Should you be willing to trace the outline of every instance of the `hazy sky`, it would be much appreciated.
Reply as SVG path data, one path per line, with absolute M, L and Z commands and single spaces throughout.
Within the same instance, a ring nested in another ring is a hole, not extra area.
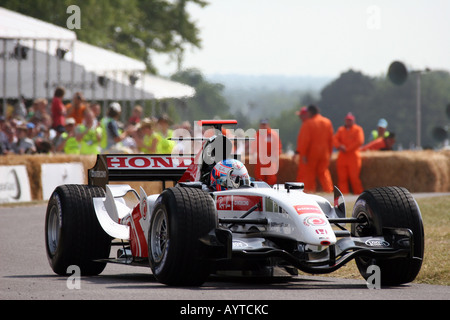
M 201 29 L 202 49 L 187 49 L 184 68 L 196 67 L 206 74 L 225 74 L 229 73 L 257 75 L 262 74 L 326 76 L 337 76 L 342 72 L 352 68 L 369 75 L 380 75 L 386 72 L 390 63 L 395 60 L 400 60 L 412 68 L 432 68 L 450 70 L 450 0 L 260 0 L 208 0 L 211 4 L 203 9 L 196 5 L 189 5 L 188 10 Z M 167 58 L 156 59 L 157 66 L 163 74 L 175 72 L 175 65 L 166 65 Z

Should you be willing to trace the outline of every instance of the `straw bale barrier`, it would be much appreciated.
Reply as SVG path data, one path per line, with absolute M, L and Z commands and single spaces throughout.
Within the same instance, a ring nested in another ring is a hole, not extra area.
M 363 157 L 363 166 L 361 174 L 361 178 L 363 185 L 366 189 L 381 186 L 393 185 L 398 186 L 403 186 L 413 192 L 446 192 L 450 191 L 450 155 L 432 151 L 424 151 L 420 152 L 410 151 L 396 152 L 393 151 L 389 152 L 370 152 L 362 153 Z
M 84 169 L 90 168 L 95 164 L 96 156 L 84 156 L 62 155 L 9 155 L 0 157 L 0 166 L 5 165 L 25 165 L 26 167 L 30 183 L 31 195 L 33 200 L 42 200 L 43 196 L 42 193 L 41 170 L 41 164 L 50 163 L 73 163 L 78 162 L 83 164 Z M 84 181 L 87 182 L 87 173 Z
M 372 152 L 362 153 L 363 165 L 361 175 L 361 179 L 365 189 L 382 186 L 404 186 L 412 192 L 450 192 L 450 150 L 437 152 L 433 151 Z M 42 200 L 41 163 L 69 163 L 78 162 L 82 163 L 86 173 L 84 182 L 87 182 L 87 170 L 94 166 L 97 156 L 48 155 L 9 155 L 0 157 L 0 166 L 11 165 L 25 165 L 29 176 L 32 200 Z M 290 157 L 282 155 L 280 159 L 280 169 L 278 175 L 279 183 L 294 181 L 296 176 L 297 167 Z M 138 189 L 141 185 L 148 194 L 159 193 L 162 189 L 161 184 L 156 182 L 130 182 L 131 187 Z M 336 160 L 337 155 L 333 153 L 330 169 L 334 183 L 337 184 Z M 254 165 L 246 163 L 251 176 L 254 172 Z

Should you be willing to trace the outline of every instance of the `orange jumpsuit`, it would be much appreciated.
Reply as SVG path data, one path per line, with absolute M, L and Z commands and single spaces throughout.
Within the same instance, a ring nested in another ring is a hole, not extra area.
M 384 136 L 376 139 L 364 146 L 360 148 L 360 151 L 369 151 L 382 150 L 387 148 Z
M 333 192 L 333 185 L 329 169 L 330 159 L 333 147 L 333 127 L 329 119 L 317 114 L 303 123 L 298 137 L 297 146 L 297 151 L 300 155 L 300 162 L 303 162 L 299 169 L 304 171 L 303 176 L 306 192 L 316 192 L 316 178 L 318 178 L 324 192 Z
M 273 185 L 277 183 L 277 175 L 279 167 L 279 156 L 282 151 L 282 144 L 276 131 L 270 128 L 264 130 L 268 130 L 266 135 L 263 130 L 258 130 L 255 137 L 256 151 L 257 155 L 257 159 L 255 167 L 255 179 L 267 182 L 269 185 Z M 275 154 L 272 154 L 272 151 L 275 151 Z
M 296 179 L 297 182 L 304 182 L 305 180 L 306 164 L 303 160 L 302 162 L 302 157 L 300 153 L 300 144 L 299 142 L 301 138 L 301 129 L 300 127 L 297 138 L 297 144 L 296 153 L 299 157 L 298 163 L 298 167 Z M 308 120 L 304 120 L 302 125 L 303 127 L 303 124 Z
M 364 134 L 363 130 L 359 125 L 353 124 L 349 129 L 344 126 L 339 128 L 334 137 L 334 146 L 339 149 L 339 147 L 344 146 L 346 151 L 339 150 L 337 162 L 338 186 L 341 192 L 345 194 L 350 193 L 349 188 L 349 181 L 350 181 L 353 193 L 358 194 L 362 193 L 363 189 L 360 177 L 362 162 L 359 149 L 364 143 Z

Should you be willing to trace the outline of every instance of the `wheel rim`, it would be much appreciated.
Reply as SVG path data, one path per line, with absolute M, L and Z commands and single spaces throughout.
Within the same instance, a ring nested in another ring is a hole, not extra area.
M 52 206 L 52 207 L 49 214 L 47 225 L 47 233 L 48 249 L 51 255 L 55 254 L 57 250 L 60 232 L 60 218 L 58 209 L 56 206 Z
M 359 219 L 364 221 L 364 222 L 356 224 L 354 230 L 355 228 L 355 235 L 359 237 L 370 236 L 372 231 L 371 222 L 370 218 L 366 213 L 361 211 L 355 216 Z
M 169 240 L 169 229 L 167 213 L 162 209 L 160 209 L 155 213 L 155 217 L 152 225 L 151 236 L 151 247 L 152 257 L 155 262 L 159 263 L 164 257 Z

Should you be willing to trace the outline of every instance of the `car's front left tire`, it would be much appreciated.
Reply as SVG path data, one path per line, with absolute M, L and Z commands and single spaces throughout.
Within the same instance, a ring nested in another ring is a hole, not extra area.
M 105 193 L 103 189 L 99 187 L 84 185 L 64 185 L 57 187 L 50 198 L 47 208 L 45 222 L 45 241 L 48 260 L 53 271 L 59 275 L 68 275 L 68 267 L 73 265 L 79 267 L 82 275 L 86 275 L 90 276 L 100 274 L 104 269 L 107 263 L 96 262 L 95 259 L 104 259 L 109 257 L 111 245 L 111 238 L 101 227 L 96 216 L 92 198 L 97 197 L 104 197 Z

